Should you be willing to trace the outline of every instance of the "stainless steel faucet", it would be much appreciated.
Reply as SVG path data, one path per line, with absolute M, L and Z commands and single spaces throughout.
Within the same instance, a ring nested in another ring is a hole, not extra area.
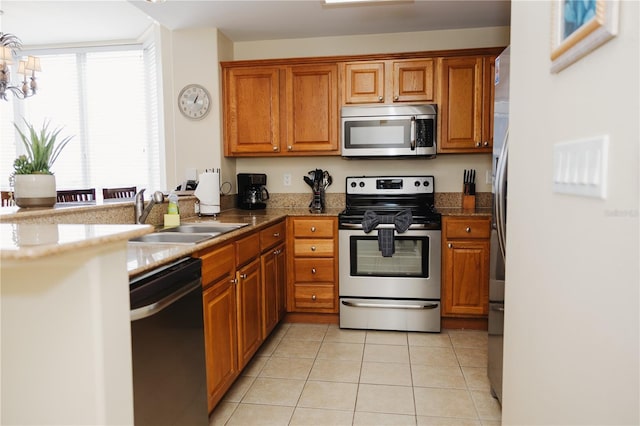
M 162 203 L 164 200 L 164 196 L 162 192 L 158 191 L 154 192 L 153 196 L 146 207 L 146 209 L 144 205 L 144 194 L 145 189 L 141 189 L 135 196 L 135 216 L 137 224 L 144 224 L 151 210 L 156 203 Z

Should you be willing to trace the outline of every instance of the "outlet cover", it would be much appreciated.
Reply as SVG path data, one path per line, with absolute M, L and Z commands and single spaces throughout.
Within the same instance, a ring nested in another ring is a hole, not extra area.
M 292 182 L 292 175 L 289 173 L 285 173 L 283 176 L 283 185 L 286 186 L 291 186 Z
M 587 197 L 606 198 L 608 155 L 608 135 L 600 136 L 573 141 L 556 143 L 553 149 L 553 191 L 557 193 L 570 194 Z

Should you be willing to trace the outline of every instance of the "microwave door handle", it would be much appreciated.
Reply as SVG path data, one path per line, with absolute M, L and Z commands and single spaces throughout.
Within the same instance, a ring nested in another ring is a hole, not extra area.
M 410 143 L 410 147 L 411 151 L 414 151 L 416 147 L 416 120 L 415 116 L 411 116 L 410 133 L 410 139 L 411 137 Z

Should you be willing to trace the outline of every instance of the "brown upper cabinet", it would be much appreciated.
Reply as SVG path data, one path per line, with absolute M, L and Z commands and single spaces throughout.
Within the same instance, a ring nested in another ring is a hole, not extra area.
M 338 83 L 337 64 L 327 64 L 276 66 L 224 67 L 223 73 L 225 148 L 225 156 L 339 155 L 339 136 Z
M 425 59 L 392 60 L 376 61 L 348 62 L 342 65 L 344 70 L 343 99 L 343 104 L 383 103 L 390 104 L 397 102 L 435 102 L 436 86 L 435 61 L 432 57 Z
M 494 88 L 493 79 L 496 56 L 476 56 L 441 58 L 439 62 L 440 88 L 440 106 L 439 113 L 440 131 L 438 153 L 459 153 L 492 152 L 493 142 L 493 100 Z
M 490 153 L 492 149 L 493 92 L 494 61 L 503 48 L 491 48 L 364 55 L 256 60 L 222 62 L 224 139 L 225 157 L 307 156 L 340 155 L 340 106 L 363 104 L 432 103 L 438 106 L 438 153 Z

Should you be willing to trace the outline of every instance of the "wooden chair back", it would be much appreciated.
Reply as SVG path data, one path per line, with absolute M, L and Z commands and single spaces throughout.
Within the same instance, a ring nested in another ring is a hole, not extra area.
M 95 188 L 88 189 L 64 190 L 57 190 L 57 202 L 72 202 L 91 201 L 95 201 L 96 198 L 95 193 Z
M 15 201 L 13 197 L 13 192 L 11 191 L 1 191 L 1 205 L 2 207 L 6 207 L 15 206 Z
M 131 198 L 135 197 L 137 187 L 135 186 L 131 187 L 111 188 L 103 188 L 103 199 L 126 198 Z

